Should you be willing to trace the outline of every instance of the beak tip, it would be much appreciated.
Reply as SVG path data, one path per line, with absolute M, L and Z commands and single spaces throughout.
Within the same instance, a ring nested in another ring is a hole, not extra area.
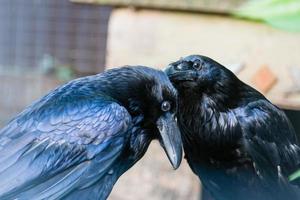
M 174 170 L 178 169 L 181 163 L 182 159 L 182 150 L 178 151 L 180 150 L 178 150 L 172 159 L 170 159 L 171 164 Z
M 168 75 L 171 71 L 172 67 L 172 65 L 169 65 L 167 66 L 162 70 Z
M 174 170 L 177 170 L 179 167 L 181 163 L 180 161 L 176 163 L 173 163 L 172 165 Z
M 173 116 L 169 115 L 168 115 L 158 119 L 160 120 L 156 123 L 158 124 L 158 129 L 160 133 L 161 137 L 159 140 L 170 162 L 174 169 L 176 169 L 180 166 L 182 158 L 182 144 L 180 132 L 175 121 Z

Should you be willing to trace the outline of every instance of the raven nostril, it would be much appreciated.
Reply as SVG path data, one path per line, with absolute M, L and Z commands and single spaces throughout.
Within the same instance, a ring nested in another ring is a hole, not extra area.
M 177 70 L 183 70 L 184 67 L 182 63 L 178 65 L 174 68 Z

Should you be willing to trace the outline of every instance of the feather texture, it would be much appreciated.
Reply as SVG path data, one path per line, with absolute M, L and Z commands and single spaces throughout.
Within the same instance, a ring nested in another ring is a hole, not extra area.
M 242 82 L 230 71 L 208 57 L 193 55 L 171 64 L 170 68 L 166 71 L 174 85 L 178 90 L 179 96 L 178 123 L 181 130 L 186 158 L 194 173 L 198 175 L 206 189 L 218 200 L 244 200 L 261 199 L 265 200 L 274 199 L 300 199 L 300 190 L 299 186 L 292 184 L 288 181 L 288 176 L 300 167 L 300 148 L 293 128 L 284 113 L 270 102 L 259 92 Z

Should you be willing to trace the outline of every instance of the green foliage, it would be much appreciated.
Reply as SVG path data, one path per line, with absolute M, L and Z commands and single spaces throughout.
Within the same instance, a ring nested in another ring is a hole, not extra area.
M 49 55 L 45 54 L 47 55 L 44 55 L 39 64 L 40 70 L 41 73 L 47 75 L 51 75 L 63 82 L 65 82 L 75 78 L 75 74 L 74 71 L 71 66 L 63 65 L 59 64 L 53 56 Z
M 299 178 L 300 178 L 300 170 L 298 170 L 292 174 L 288 177 L 289 179 L 289 181 L 293 181 Z
M 261 20 L 275 27 L 290 31 L 300 31 L 300 0 L 252 0 L 244 5 L 233 14 L 236 16 L 246 18 L 254 20 Z
M 67 66 L 57 66 L 55 72 L 56 77 L 61 81 L 64 81 L 65 82 L 70 80 L 74 78 L 75 76 L 75 75 L 71 67 Z

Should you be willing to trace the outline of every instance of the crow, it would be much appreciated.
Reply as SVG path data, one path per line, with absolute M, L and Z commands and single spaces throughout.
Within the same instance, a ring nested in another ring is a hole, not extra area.
M 182 150 L 180 134 L 174 116 L 176 112 L 177 91 L 172 85 L 165 73 L 151 68 L 140 66 L 127 66 L 114 69 L 95 75 L 76 79 L 57 88 L 27 108 L 5 126 L 0 132 L 0 199 L 40 200 L 67 199 L 101 200 L 107 198 L 118 178 L 138 161 L 145 153 L 152 139 L 158 139 L 165 151 L 171 163 L 175 169 L 180 165 Z
M 178 110 L 177 115 L 178 125 L 181 133 L 185 156 L 192 170 L 200 179 L 203 185 L 216 200 L 243 200 L 300 199 L 298 184 L 289 182 L 288 177 L 298 169 L 300 160 L 299 153 L 299 146 L 294 129 L 284 113 L 256 90 L 238 79 L 231 71 L 215 61 L 205 56 L 191 55 L 170 64 L 165 71 L 178 92 Z

